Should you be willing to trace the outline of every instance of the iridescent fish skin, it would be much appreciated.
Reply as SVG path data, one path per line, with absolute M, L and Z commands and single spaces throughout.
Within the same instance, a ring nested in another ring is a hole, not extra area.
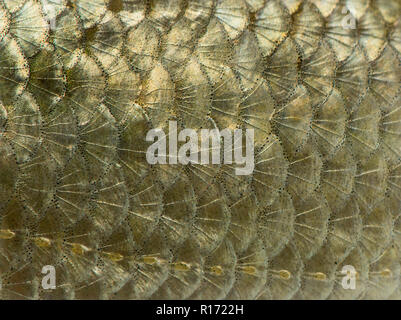
M 395 0 L 0 0 L 0 299 L 401 299 L 401 1 Z M 252 175 L 236 176 L 234 164 L 149 165 L 146 158 L 146 133 L 153 128 L 166 129 L 172 119 L 178 122 L 180 129 L 254 129 L 255 165 Z M 57 289 L 45 290 L 41 284 L 43 266 L 55 266 Z M 344 266 L 354 269 L 355 289 L 344 288 Z

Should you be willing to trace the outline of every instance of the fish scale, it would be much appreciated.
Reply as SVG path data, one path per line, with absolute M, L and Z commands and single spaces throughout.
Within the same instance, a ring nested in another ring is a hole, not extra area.
M 401 299 L 401 243 L 400 239 L 401 191 L 401 2 L 397 0 L 94 0 L 0 0 L 0 299 Z M 232 165 L 149 165 L 146 159 L 145 133 L 152 128 L 166 128 L 171 120 L 176 120 L 180 128 L 239 128 L 255 130 L 255 168 L 251 176 L 236 176 Z M 51 291 L 41 288 L 41 270 L 47 264 L 56 268 L 57 288 Z M 342 268 L 348 264 L 356 268 L 356 290 L 344 290 Z

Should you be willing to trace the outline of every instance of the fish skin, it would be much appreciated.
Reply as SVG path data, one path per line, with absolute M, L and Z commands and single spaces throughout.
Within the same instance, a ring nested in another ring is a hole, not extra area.
M 129 0 L 0 0 L 0 299 L 401 299 L 401 50 L 401 5 L 399 0 L 267 0 Z M 149 165 L 146 160 L 146 133 L 153 128 L 166 129 L 170 120 L 177 120 L 180 128 L 255 129 L 255 169 L 251 176 L 235 176 L 233 165 Z M 57 288 L 49 291 L 41 288 L 43 266 L 55 266 Z M 356 289 L 348 290 L 342 286 L 344 266 L 352 265 L 356 272 Z

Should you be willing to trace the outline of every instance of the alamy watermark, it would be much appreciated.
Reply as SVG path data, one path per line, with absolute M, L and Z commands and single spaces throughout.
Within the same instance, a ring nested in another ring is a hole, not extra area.
M 343 7 L 342 9 L 342 13 L 344 16 L 341 23 L 343 28 L 346 29 L 356 29 L 356 20 L 355 18 L 346 7 Z
M 53 30 L 56 28 L 56 23 L 57 11 L 54 4 L 53 4 L 51 0 L 41 0 L 42 4 L 43 12 L 44 10 L 45 17 L 49 24 L 50 29 Z
M 217 129 L 202 129 L 198 130 L 190 129 L 184 129 L 177 133 L 177 121 L 169 121 L 169 131 L 167 135 L 161 128 L 151 129 L 146 136 L 146 141 L 154 143 L 147 148 L 146 157 L 149 164 L 170 164 L 174 165 L 179 163 L 185 165 L 190 163 L 203 165 L 214 164 L 236 164 L 243 167 L 235 167 L 235 175 L 251 175 L 254 169 L 254 129 L 246 129 L 244 138 L 242 129 L 236 129 L 232 130 L 227 128 L 221 131 Z M 221 153 L 221 148 L 223 140 L 223 156 Z M 184 142 L 179 149 L 178 142 Z
M 56 289 L 56 271 L 54 266 L 50 265 L 45 265 L 47 266 L 43 266 L 41 273 L 46 275 L 42 278 L 42 288 L 46 290 L 51 290 Z
M 357 272 L 353 266 L 349 265 L 344 265 L 341 271 L 341 273 L 345 275 L 342 279 L 342 285 L 343 289 L 350 290 L 348 289 L 355 290 L 356 288 L 356 278 Z

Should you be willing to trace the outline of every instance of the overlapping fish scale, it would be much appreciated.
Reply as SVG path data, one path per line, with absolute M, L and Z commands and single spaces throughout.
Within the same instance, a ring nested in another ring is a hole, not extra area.
M 245 0 L 246 3 L 248 7 L 249 12 L 251 13 L 255 12 L 260 9 L 264 7 L 265 3 L 265 1 L 263 0 Z
M 335 281 L 335 273 L 337 267 L 335 263 L 337 258 L 329 246 L 324 245 L 309 259 L 305 263 L 303 273 L 301 277 L 301 287 L 297 294 L 301 298 L 311 300 L 318 300 L 327 299 L 332 291 Z
M 303 261 L 307 260 L 319 251 L 326 238 L 328 230 L 328 222 L 331 212 L 329 208 L 325 203 L 321 195 L 317 192 L 313 192 L 303 197 L 297 194 L 295 190 L 291 186 L 287 186 L 287 190 L 291 196 L 295 210 L 294 235 L 292 242 Z
M 29 241 L 27 245 L 31 248 L 31 262 L 32 268 L 38 272 L 41 270 L 44 265 L 54 265 L 58 270 L 62 269 L 62 265 L 59 264 L 62 259 L 62 251 L 58 249 L 61 244 L 64 226 L 60 222 L 58 219 L 58 212 L 54 205 L 46 210 L 44 215 L 35 223 L 35 230 L 29 237 Z M 63 287 L 59 287 L 55 292 L 55 296 L 63 297 L 67 296 Z M 46 296 L 46 291 L 39 287 L 39 296 L 42 297 Z M 63 279 L 61 271 L 60 273 L 60 282 Z
M 80 126 L 87 125 L 91 118 L 95 117 L 98 107 L 104 99 L 104 90 L 106 87 L 106 77 L 103 70 L 97 61 L 92 57 L 86 54 L 82 54 L 79 59 L 79 60 L 67 73 L 67 90 L 64 100 L 67 105 L 75 111 Z M 80 76 L 81 73 L 85 73 L 85 77 Z
M 237 254 L 246 250 L 249 246 L 252 240 L 256 237 L 258 210 L 256 201 L 255 196 L 251 194 L 243 195 L 239 200 L 229 206 L 231 217 L 230 224 L 228 228 L 226 239 L 230 240 L 233 246 L 236 253 Z
M 311 126 L 312 131 L 311 134 L 323 159 L 331 158 L 342 144 L 345 138 L 346 122 L 348 117 L 342 96 L 338 90 L 334 89 L 329 96 L 327 100 L 316 108 Z
M 335 56 L 332 50 L 324 40 L 319 46 L 318 44 L 314 52 L 310 54 L 305 54 L 302 63 L 300 73 L 302 84 L 309 90 L 312 105 L 316 106 L 323 103 L 331 93 L 333 89 L 335 81 L 335 76 L 337 65 Z
M 59 218 L 64 226 L 72 225 L 78 221 L 84 216 L 85 212 L 88 208 L 88 202 L 90 199 L 93 187 L 90 184 L 90 179 L 88 176 L 84 159 L 80 153 L 76 152 L 68 161 L 63 168 L 62 167 L 57 176 L 55 190 L 55 199 L 59 212 Z
M 2 287 L 4 288 L 1 293 L 1 298 L 7 300 L 31 300 L 39 298 L 40 283 L 40 279 L 36 275 L 29 263 L 26 263 L 21 265 L 18 269 L 13 269 L 9 270 L 6 274 L 2 275 Z
M 237 261 L 237 257 L 230 241 L 225 239 L 215 250 L 205 257 L 203 278 L 200 285 L 190 297 L 190 299 L 223 299 L 227 296 L 235 281 L 235 270 Z
M 169 276 L 150 298 L 151 299 L 158 299 L 166 297 L 181 299 L 189 298 L 200 285 L 203 277 L 204 269 L 204 259 L 200 254 L 198 245 L 193 237 L 189 237 L 174 251 L 174 257 L 170 266 Z M 198 254 L 193 254 L 194 252 L 198 252 Z
M 9 32 L 14 37 L 21 47 L 24 53 L 27 57 L 31 57 L 41 49 L 47 39 L 49 30 L 49 26 L 43 14 L 41 6 L 38 0 L 29 0 L 22 5 L 16 12 L 12 13 L 10 20 L 10 27 Z
M 227 234 L 231 219 L 230 211 L 227 205 L 224 197 L 218 185 L 211 185 L 208 189 L 203 192 L 203 189 L 200 194 L 195 191 L 196 200 L 196 210 L 193 221 L 191 232 L 198 244 L 202 255 L 207 255 L 214 251 L 223 241 Z
M 44 115 L 48 114 L 57 103 L 64 97 L 66 89 L 66 77 L 62 62 L 52 46 L 48 46 L 33 57 L 28 60 L 30 68 L 30 75 L 27 87 L 28 91 L 31 92 L 38 104 L 41 112 Z
M 369 88 L 373 93 L 378 101 L 377 102 L 380 108 L 385 110 L 394 103 L 394 99 L 398 96 L 401 85 L 401 64 L 399 59 L 393 49 L 387 45 L 380 55 L 371 65 L 369 76 Z
M 396 101 L 392 104 L 385 107 L 381 117 L 381 121 L 379 125 L 379 131 L 381 138 L 381 147 L 389 164 L 393 165 L 401 161 L 400 131 L 401 117 L 401 102 L 399 96 Z
M 249 31 L 245 31 L 235 43 L 233 51 L 233 56 L 231 62 L 231 67 L 240 81 L 243 90 L 248 91 L 252 89 L 258 82 L 262 77 L 260 70 L 262 66 L 262 55 L 260 51 L 254 34 Z
M 346 102 L 347 109 L 352 110 L 358 105 L 366 93 L 368 88 L 368 83 L 369 65 L 363 52 L 359 46 L 356 46 L 347 58 L 347 59 L 343 61 L 337 69 L 335 80 L 336 88 L 340 90 Z
M 120 123 L 118 135 L 119 135 L 119 139 L 117 148 L 118 160 L 119 164 L 124 172 L 125 180 L 129 190 L 136 188 L 136 182 L 140 179 L 148 175 L 150 171 L 150 167 L 146 160 L 146 142 L 145 144 L 146 133 L 151 127 L 149 119 L 144 112 L 142 108 L 137 105 L 132 105 L 129 109 L 127 109 L 123 119 Z M 139 143 L 140 140 L 143 143 Z
M 2 38 L 0 42 L 0 61 L 1 71 L 0 84 L 3 89 L 0 95 L 0 98 L 3 104 L 7 105 L 12 103 L 25 89 L 29 75 L 29 68 L 28 63 L 20 47 L 14 39 L 8 34 Z
M 41 128 L 42 140 L 42 146 L 46 147 L 50 157 L 56 161 L 59 167 L 62 167 L 69 161 L 76 151 L 78 144 L 78 123 L 76 115 L 73 109 L 67 104 L 62 102 L 54 107 L 54 109 L 46 114 L 42 114 L 42 124 Z
M 129 30 L 126 37 L 125 46 L 126 54 L 130 60 L 130 62 L 134 69 L 139 71 L 141 73 L 146 73 L 153 69 L 158 57 L 160 48 L 160 33 L 148 20 L 144 20 L 134 27 Z
M 323 17 L 327 18 L 335 9 L 340 0 L 311 0 L 311 1 L 319 10 L 323 16 Z M 298 3 L 302 1 L 296 0 L 292 0 L 289 2 Z
M 67 241 L 63 247 L 62 252 L 64 256 L 63 260 L 63 268 L 68 275 L 68 284 L 72 289 L 74 298 L 82 297 L 82 292 L 87 285 L 101 276 L 100 271 L 96 266 L 99 258 L 96 248 L 96 240 L 99 240 L 98 236 L 93 231 L 93 224 L 88 215 L 88 210 L 84 210 L 85 216 L 72 225 L 67 225 L 64 231 L 64 237 Z
M 161 63 L 157 63 L 146 77 L 142 83 L 141 92 L 136 102 L 144 109 L 154 128 L 165 128 L 170 117 L 175 115 L 173 108 L 174 98 L 174 84 L 169 73 Z
M 97 58 L 105 70 L 112 66 L 120 57 L 123 46 L 124 30 L 120 19 L 109 11 L 108 11 L 98 24 L 90 29 L 86 29 L 85 36 L 85 50 Z
M 183 123 L 185 128 L 191 128 L 197 130 L 205 126 L 211 109 L 212 89 L 207 76 L 204 72 L 194 56 L 185 64 L 181 67 L 177 69 L 177 73 L 171 75 L 174 82 L 175 89 L 174 106 L 176 113 Z
M 288 168 L 286 184 L 292 188 L 296 194 L 302 197 L 306 196 L 318 188 L 320 181 L 320 176 L 323 164 L 319 154 L 316 150 L 313 149 L 313 144 L 309 141 L 303 146 L 302 150 L 297 152 L 293 155 L 289 156 L 289 166 Z
M 149 11 L 147 15 L 147 19 L 148 19 L 152 22 L 154 26 L 162 32 L 169 29 L 175 22 L 184 9 L 186 4 L 184 0 L 175 0 L 166 2 L 162 0 L 151 1 Z
M 213 163 L 205 164 L 194 164 L 192 163 L 185 168 L 185 172 L 190 180 L 195 193 L 200 197 L 211 187 L 215 188 L 216 185 L 220 187 L 216 189 L 221 190 L 221 186 L 218 182 L 220 177 L 221 164 L 211 164 Z M 202 129 L 206 129 L 213 130 L 218 129 L 217 125 L 213 119 L 209 117 L 205 127 Z M 201 147 L 200 149 L 209 153 L 213 150 L 213 143 L 209 147 L 203 148 Z M 199 149 L 198 151 L 198 157 L 199 155 Z
M 10 18 L 9 13 L 2 3 L 0 3 L 0 38 L 2 38 L 6 33 L 7 35 L 10 23 Z
M 279 103 L 288 100 L 295 91 L 299 80 L 299 56 L 300 58 L 299 50 L 295 42 L 291 38 L 287 38 L 266 60 L 263 70 L 263 77 L 267 80 L 271 87 L 273 96 Z
M 78 61 L 83 51 L 83 46 L 81 40 L 84 34 L 82 22 L 76 12 L 72 10 L 66 9 L 59 14 L 56 19 L 54 29 L 50 35 L 50 40 L 58 54 L 66 69 L 71 69 Z
M 132 111 L 141 107 L 134 103 L 139 96 L 141 89 L 141 78 L 140 73 L 133 70 L 129 63 L 128 59 L 122 56 L 120 59 L 111 65 L 105 71 L 107 75 L 107 88 L 105 92 L 105 96 L 104 103 L 107 107 L 119 125 L 123 125 L 127 121 L 129 121 L 129 117 Z
M 247 6 L 245 0 L 217 0 L 216 6 L 214 12 L 214 16 L 221 22 L 230 38 L 235 40 L 240 35 L 241 35 L 248 23 Z
M 355 248 L 362 233 L 362 220 L 359 208 L 355 199 L 352 198 L 348 200 L 343 208 L 337 212 L 332 212 L 329 219 L 327 241 L 327 245 L 333 253 L 336 258 L 336 261 L 341 261 L 348 256 L 349 253 Z
M 286 153 L 292 156 L 303 147 L 303 146 L 307 141 L 310 134 L 312 115 L 312 108 L 309 95 L 305 87 L 301 85 L 296 88 L 297 89 L 289 102 L 282 105 L 277 106 L 274 114 L 271 118 L 271 122 L 274 129 L 280 139 Z
M 100 180 L 95 182 L 95 187 L 89 203 L 90 209 L 90 215 L 94 222 L 94 229 L 104 236 L 109 235 L 113 230 L 128 214 L 128 194 L 122 171 L 118 165 L 112 165 L 104 176 Z
M 263 56 L 269 56 L 285 38 L 288 34 L 290 26 L 290 16 L 283 4 L 279 1 L 273 0 L 266 3 L 264 7 L 255 12 L 254 17 L 250 22 L 251 29 L 255 34 Z
M 191 227 L 196 211 L 196 200 L 194 192 L 186 176 L 183 175 L 177 178 L 169 187 L 164 190 L 163 195 L 163 211 L 160 217 L 158 228 L 164 233 L 165 240 L 171 248 L 178 248 L 191 234 Z M 194 238 L 192 242 L 198 246 Z
M 194 0 L 190 0 L 187 5 L 185 11 L 170 29 L 167 34 L 163 35 L 161 42 L 161 60 L 171 72 L 175 73 L 175 69 L 179 67 L 189 59 L 196 47 L 196 44 L 199 39 L 205 32 L 209 22 L 212 16 L 211 15 L 215 4 L 213 0 L 206 0 L 199 2 Z
M 54 28 L 55 27 L 54 22 L 57 17 L 62 11 L 66 9 L 68 3 L 66 2 L 69 0 L 40 0 L 41 5 L 42 7 L 42 11 L 44 15 L 46 20 L 48 21 L 50 25 L 50 29 Z
M 278 300 L 287 300 L 292 298 L 300 288 L 301 284 L 301 277 L 304 269 L 304 265 L 300 256 L 296 250 L 293 244 L 289 243 L 283 250 L 269 262 L 268 275 L 268 280 L 266 284 L 267 289 L 271 292 L 271 299 Z
M 354 185 L 355 197 L 360 208 L 368 214 L 378 203 L 384 199 L 386 191 L 388 178 L 388 166 L 383 155 L 378 151 L 369 157 L 367 157 L 365 161 L 357 166 L 357 172 L 354 181 Z
M 17 180 L 18 168 L 17 161 L 14 154 L 14 151 L 9 143 L 3 140 L 0 140 L 0 169 L 2 178 L 0 184 L 0 207 L 3 211 L 15 193 L 17 186 Z
M 238 121 L 238 117 L 241 100 L 241 88 L 239 79 L 238 79 L 231 68 L 225 67 L 220 74 L 216 74 L 216 78 L 212 78 L 212 90 L 211 113 L 210 115 L 215 122 L 218 128 L 231 128 L 236 127 Z
M 198 58 L 199 63 L 204 67 L 205 71 L 211 79 L 216 79 L 228 64 L 226 63 L 232 59 L 232 46 L 229 40 L 229 36 L 222 25 L 214 16 L 210 21 L 204 34 L 199 40 L 194 53 Z
M 275 103 L 271 94 L 271 90 L 266 80 L 261 79 L 251 90 L 247 91 L 241 99 L 241 102 L 239 108 L 239 112 L 241 123 L 245 129 L 254 129 L 254 139 L 255 149 L 264 145 L 271 132 L 271 127 L 270 120 L 274 112 L 275 107 Z
M 359 42 L 365 52 L 369 62 L 375 59 L 379 56 L 385 45 L 387 40 L 387 32 L 385 23 L 380 13 L 369 7 L 361 18 L 358 22 Z
M 4 138 L 9 141 L 14 150 L 18 163 L 23 163 L 33 158 L 40 148 L 42 141 L 42 134 L 41 130 L 42 122 L 42 117 L 38 105 L 32 95 L 26 92 L 24 92 L 14 103 L 5 107 L 7 112 L 7 121 L 4 134 Z
M 288 173 L 289 162 L 284 153 L 278 137 L 271 133 L 260 149 L 255 152 L 255 166 L 251 184 L 251 189 L 256 196 L 259 204 L 262 208 L 271 205 L 285 185 Z M 265 191 L 269 189 L 269 193 Z
M 146 241 L 142 249 L 132 255 L 128 260 L 127 270 L 131 273 L 131 278 L 127 282 L 114 296 L 115 299 L 127 298 L 136 299 L 149 299 L 167 279 L 169 275 L 173 254 L 170 247 L 166 245 L 163 235 L 155 231 Z
M 26 243 L 28 239 L 29 230 L 25 223 L 29 214 L 22 204 L 17 192 L 11 197 L 7 203 L 3 203 L 1 219 L 1 241 L 0 245 L 1 255 L 1 270 L 6 276 L 13 268 L 17 268 L 18 264 L 26 263 L 29 257 L 29 252 L 26 251 Z
M 362 233 L 358 245 L 362 252 L 366 256 L 370 263 L 374 262 L 379 259 L 388 247 L 392 239 L 392 228 L 393 230 L 392 215 L 385 201 L 381 201 L 374 206 L 369 214 L 364 208 L 361 208 L 362 222 Z
M 22 200 L 30 215 L 37 217 L 43 216 L 46 210 L 50 207 L 54 200 L 54 196 L 56 183 L 56 164 L 53 159 L 47 157 L 45 149 L 40 149 L 33 157 L 19 166 L 18 181 L 18 193 Z
M 257 298 L 258 294 L 262 291 L 266 284 L 267 280 L 268 259 L 263 242 L 259 239 L 254 239 L 248 248 L 237 255 L 237 259 L 235 267 L 235 281 L 229 293 L 225 298 L 230 300 L 247 299 L 252 299 Z
M 401 26 L 400 19 L 398 19 L 393 25 L 389 36 L 390 43 L 397 51 L 399 55 L 401 51 Z
M 352 111 L 346 125 L 346 131 L 347 139 L 351 146 L 354 157 L 360 162 L 364 161 L 371 154 L 376 151 L 379 145 L 379 136 L 380 110 L 378 107 L 378 103 L 371 91 L 369 91 L 363 99 L 360 105 Z
M 73 7 L 76 11 L 83 23 L 84 28 L 90 28 L 92 27 L 101 21 L 102 17 L 106 14 L 107 10 L 108 0 L 78 0 L 74 2 Z
M 388 205 L 393 216 L 395 221 L 399 220 L 398 218 L 401 212 L 401 204 L 400 187 L 400 183 L 401 175 L 400 177 L 401 164 L 397 164 L 389 167 L 389 173 L 387 189 L 386 196 L 386 201 L 388 201 Z
M 347 59 L 352 53 L 354 48 L 357 43 L 357 37 L 356 30 L 353 26 L 348 24 L 349 22 L 344 15 L 344 12 L 347 12 L 347 8 L 341 1 L 337 1 L 333 0 L 329 2 L 325 0 L 317 0 L 321 2 L 323 7 L 325 7 L 327 2 L 327 4 L 335 4 L 334 8 L 326 19 L 326 25 L 324 35 L 324 39 L 329 43 L 336 54 L 336 56 L 339 61 L 343 61 Z M 352 16 L 349 18 L 352 19 Z
M 319 48 L 319 43 L 323 35 L 324 27 L 324 20 L 319 11 L 313 3 L 304 2 L 300 9 L 292 16 L 293 22 L 292 29 L 290 35 L 297 43 L 300 47 L 302 51 L 304 56 L 310 56 L 315 50 Z
M 189 24 L 190 28 L 194 31 L 195 34 L 199 32 L 203 32 L 203 30 L 207 25 L 212 17 L 213 11 L 216 7 L 217 3 L 217 0 L 200 0 L 202 1 L 194 0 L 187 0 L 187 5 L 185 11 L 182 16 L 186 19 Z
M 136 26 L 140 22 L 144 19 L 147 8 L 147 0 L 125 0 L 119 1 L 111 0 L 109 3 L 108 9 L 113 12 L 118 13 L 125 27 L 128 28 Z
M 271 205 L 264 208 L 262 212 L 260 212 L 257 218 L 257 227 L 258 237 L 263 241 L 268 258 L 273 258 L 279 254 L 287 244 L 292 237 L 294 232 L 295 212 L 290 195 L 286 192 L 282 191 Z
M 129 200 L 127 222 L 131 229 L 135 231 L 132 236 L 134 241 L 136 242 L 139 247 L 143 246 L 155 230 L 163 211 L 163 194 L 161 189 L 153 177 L 154 176 L 149 175 L 138 185 L 130 188 L 128 196 Z
M 394 23 L 401 15 L 401 4 L 397 1 L 393 1 L 391 2 L 383 0 L 375 0 L 374 5 L 380 12 L 387 23 Z
M 369 1 L 361 0 L 349 1 L 351 0 L 346 0 L 345 3 L 347 9 L 352 15 L 354 17 L 358 20 L 360 20 L 364 15 L 368 9 L 369 7 Z
M 78 126 L 79 143 L 78 147 L 88 165 L 91 181 L 94 181 L 104 175 L 117 159 L 117 148 L 119 141 L 118 130 L 114 119 L 106 107 L 102 104 L 98 108 L 94 109 L 93 115 L 84 123 Z
M 88 1 L 6 0 L 0 3 L 0 226 L 0 297 L 7 299 L 211 299 L 375 299 L 400 298 L 400 164 L 400 6 L 398 1 L 330 0 L 256 0 Z M 255 167 L 251 176 L 236 176 L 234 165 L 149 165 L 146 160 L 145 134 L 152 128 L 167 128 L 170 120 L 178 120 L 178 129 L 255 129 Z M 58 288 L 51 292 L 41 288 L 39 276 L 43 264 L 56 267 Z M 353 265 L 357 272 L 357 290 L 345 290 L 342 286 L 344 265 Z
M 369 265 L 369 271 L 368 286 L 363 299 L 387 299 L 397 288 L 399 282 L 400 276 L 399 250 L 393 245 L 390 243 L 375 261 Z
M 351 152 L 347 146 L 343 145 L 327 160 L 323 164 L 320 183 L 320 189 L 324 195 L 327 202 L 333 213 L 337 213 L 339 210 L 343 209 L 347 201 L 351 195 L 354 188 L 354 183 L 357 167 L 355 160 Z
M 11 13 L 12 13 L 19 9 L 27 0 L 11 0 L 7 1 L 4 1 L 4 4 L 7 10 Z

